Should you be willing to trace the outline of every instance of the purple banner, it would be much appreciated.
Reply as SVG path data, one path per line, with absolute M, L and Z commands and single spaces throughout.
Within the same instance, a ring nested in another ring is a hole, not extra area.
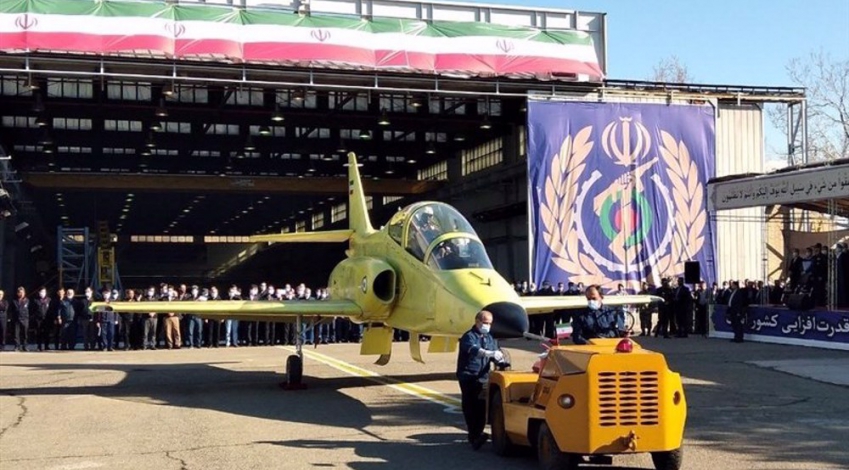
M 530 185 L 530 222 L 533 232 L 533 281 L 540 285 L 543 281 L 597 284 L 611 290 L 621 281 L 631 291 L 637 290 L 644 279 L 659 284 L 660 277 L 683 276 L 686 261 L 700 261 L 701 277 L 710 283 L 716 279 L 714 230 L 706 208 L 706 183 L 715 173 L 715 121 L 712 107 L 624 103 L 554 102 L 530 101 L 528 109 L 528 157 Z
M 759 307 L 749 307 L 744 333 L 749 334 L 784 339 L 809 340 L 849 344 L 849 313 L 815 310 L 804 312 L 795 311 L 780 307 Z M 732 334 L 733 330 L 731 323 L 726 315 L 727 306 L 717 304 L 712 318 L 714 331 Z

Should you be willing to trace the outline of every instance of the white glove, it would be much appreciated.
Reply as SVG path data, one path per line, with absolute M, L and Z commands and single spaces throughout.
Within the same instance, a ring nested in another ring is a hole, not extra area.
M 494 350 L 494 354 L 493 358 L 494 358 L 496 362 L 500 363 L 504 361 L 504 354 L 499 350 L 495 351 Z
M 482 349 L 480 349 L 478 353 L 480 357 L 488 358 L 493 358 L 498 351 L 494 351 Z

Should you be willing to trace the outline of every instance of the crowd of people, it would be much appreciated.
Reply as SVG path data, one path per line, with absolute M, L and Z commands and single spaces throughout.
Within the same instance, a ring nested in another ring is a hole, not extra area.
M 180 285 L 176 286 L 163 283 L 159 287 L 151 286 L 146 289 L 127 289 L 122 293 L 105 287 L 98 292 L 91 288 L 86 288 L 80 297 L 73 289 L 60 289 L 52 296 L 44 286 L 33 296 L 29 296 L 24 287 L 19 287 L 12 298 L 6 300 L 4 291 L 0 290 L 0 350 L 5 349 L 7 336 L 13 338 L 14 350 L 27 351 L 32 343 L 36 350 L 76 350 L 81 343 L 83 350 L 142 350 L 217 347 L 292 345 L 296 343 L 296 326 L 289 322 L 268 322 L 208 319 L 197 315 L 168 313 L 133 314 L 91 310 L 91 303 L 98 301 L 186 301 L 261 300 L 318 301 L 328 298 L 327 290 L 323 288 L 313 290 L 303 284 L 292 287 L 289 283 L 279 289 L 266 283 L 251 286 L 244 291 L 234 284 L 222 295 L 216 286 L 205 287 Z M 347 318 L 324 318 L 316 324 L 307 323 L 300 339 L 304 344 L 360 341 L 362 326 L 354 324 Z

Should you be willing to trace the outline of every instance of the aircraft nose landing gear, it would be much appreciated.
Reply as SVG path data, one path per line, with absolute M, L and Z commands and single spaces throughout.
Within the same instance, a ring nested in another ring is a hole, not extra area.
M 307 389 L 306 385 L 302 383 L 303 373 L 303 363 L 302 336 L 304 332 L 302 328 L 303 324 L 301 315 L 296 316 L 296 354 L 288 356 L 286 363 L 286 380 L 280 383 L 280 387 L 286 390 L 296 390 Z

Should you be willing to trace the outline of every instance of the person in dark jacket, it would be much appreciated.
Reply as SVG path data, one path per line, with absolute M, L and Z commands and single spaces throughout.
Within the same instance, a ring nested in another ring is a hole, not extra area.
M 3 290 L 0 290 L 0 351 L 5 351 L 7 324 L 8 318 L 9 302 L 4 298 L 5 294 Z
M 485 398 L 481 396 L 489 377 L 490 365 L 493 361 L 500 363 L 504 361 L 504 357 L 490 333 L 493 317 L 491 312 L 484 310 L 476 314 L 474 326 L 463 335 L 460 340 L 456 373 L 461 390 L 462 409 L 468 432 L 468 440 L 474 450 L 478 450 L 488 439 L 488 435 L 483 432 L 486 424 L 486 403 Z
M 76 313 L 76 302 L 74 298 L 75 293 L 73 289 L 69 288 L 65 293 L 64 297 L 61 301 L 58 311 L 57 322 L 60 328 L 59 339 L 61 350 L 74 350 L 76 343 L 77 330 Z
M 30 325 L 36 336 L 36 345 L 38 351 L 49 350 L 49 336 L 51 329 L 51 325 L 49 319 L 51 312 L 51 300 L 45 287 L 41 287 L 36 296 L 31 303 L 30 321 Z
M 114 351 L 115 328 L 118 323 L 118 314 L 110 308 L 101 308 L 95 315 L 95 320 L 100 331 L 99 340 L 99 350 Z M 101 293 L 104 301 L 108 303 L 112 300 L 112 291 L 108 288 L 103 288 Z
M 735 281 L 732 284 L 731 293 L 728 302 L 727 317 L 731 323 L 734 334 L 733 342 L 742 343 L 744 340 L 744 332 L 746 324 L 746 314 L 745 307 L 746 301 L 744 289 L 740 289 L 739 282 Z
M 98 334 L 96 323 L 91 322 L 93 317 L 90 306 L 93 301 L 93 290 L 88 286 L 84 292 L 84 298 L 78 299 L 74 307 L 75 313 L 76 328 L 79 333 L 83 335 L 84 350 L 94 350 L 96 347 L 96 342 Z M 74 349 L 76 342 L 75 338 L 74 345 L 71 349 Z
M 608 307 L 603 304 L 603 295 L 598 286 L 589 286 L 586 291 L 586 296 L 588 303 L 588 308 L 584 312 L 573 316 L 572 325 L 573 330 L 572 339 L 575 344 L 587 344 L 588 340 L 594 338 L 614 338 L 622 336 L 625 332 L 624 313 L 621 307 Z
M 14 334 L 15 346 L 15 350 L 24 351 L 28 351 L 27 344 L 28 344 L 27 337 L 28 332 L 31 306 L 30 301 L 26 296 L 26 290 L 23 286 L 17 288 L 17 297 L 11 303 L 11 317 Z

